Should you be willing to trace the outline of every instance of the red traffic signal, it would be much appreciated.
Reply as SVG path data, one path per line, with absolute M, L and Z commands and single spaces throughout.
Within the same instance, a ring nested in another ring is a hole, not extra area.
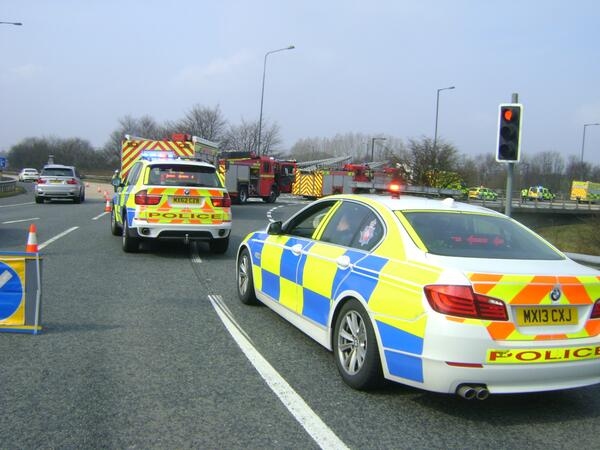
M 514 104 L 500 104 L 499 110 L 498 136 L 496 158 L 497 162 L 518 162 L 520 158 L 520 149 L 522 114 L 522 104 L 512 103 Z

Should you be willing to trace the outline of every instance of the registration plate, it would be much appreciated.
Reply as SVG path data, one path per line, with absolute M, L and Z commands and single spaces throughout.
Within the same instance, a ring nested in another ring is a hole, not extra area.
M 578 319 L 577 308 L 573 307 L 558 307 L 541 306 L 537 307 L 517 308 L 517 322 L 519 326 L 533 326 L 574 325 L 578 323 Z
M 61 184 L 64 182 L 61 180 L 50 180 L 50 183 L 55 184 Z
M 177 196 L 172 198 L 174 203 L 185 204 L 200 204 L 201 202 L 201 198 L 199 197 L 183 197 Z

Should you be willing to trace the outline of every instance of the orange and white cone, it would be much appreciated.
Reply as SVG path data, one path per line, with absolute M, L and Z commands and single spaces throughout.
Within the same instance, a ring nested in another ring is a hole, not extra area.
M 38 248 L 36 232 L 37 233 L 36 225 L 32 223 L 29 228 L 29 232 L 28 237 L 26 248 L 26 252 L 31 253 L 38 253 Z
M 104 211 L 107 212 L 111 212 L 111 208 L 110 201 L 107 199 L 106 198 L 106 202 Z

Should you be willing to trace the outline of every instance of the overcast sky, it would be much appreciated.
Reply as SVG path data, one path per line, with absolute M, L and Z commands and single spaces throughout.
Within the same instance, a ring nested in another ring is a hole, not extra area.
M 180 119 L 195 105 L 219 108 L 230 123 L 259 120 L 264 55 L 269 51 L 293 45 L 297 48 L 272 54 L 267 59 L 263 118 L 280 124 L 284 149 L 289 149 L 298 139 L 352 132 L 373 136 L 386 135 L 406 139 L 434 135 L 437 89 L 456 85 L 456 89 L 440 91 L 438 137 L 455 145 L 460 152 L 471 156 L 495 152 L 498 104 L 510 101 L 515 92 L 524 106 L 523 154 L 532 155 L 541 151 L 557 151 L 580 158 L 584 124 L 600 122 L 600 3 L 596 0 L 574 1 L 388 0 L 351 1 L 333 0 L 260 0 L 250 1 L 138 0 L 1 0 L 0 21 L 23 21 L 23 26 L 0 25 L 0 150 L 6 150 L 26 137 L 79 137 L 98 147 L 104 145 L 122 117 L 149 115 L 159 122 Z M 586 127 L 585 160 L 596 165 L 600 160 L 600 126 Z

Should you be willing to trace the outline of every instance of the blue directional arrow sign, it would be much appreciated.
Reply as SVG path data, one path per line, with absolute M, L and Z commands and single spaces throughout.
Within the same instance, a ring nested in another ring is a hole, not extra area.
M 24 289 L 19 275 L 9 266 L 1 262 L 0 263 L 0 321 L 12 316 L 20 305 L 23 298 Z

